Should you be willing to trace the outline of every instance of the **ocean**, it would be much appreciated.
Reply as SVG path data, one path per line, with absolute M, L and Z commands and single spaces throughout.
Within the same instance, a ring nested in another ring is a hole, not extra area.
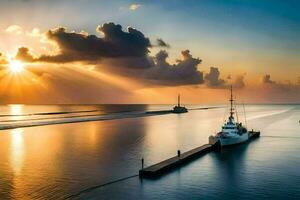
M 145 115 L 144 112 L 170 109 L 173 105 L 2 105 L 0 109 L 0 137 L 0 199 L 37 200 L 82 199 L 86 200 L 103 199 L 162 199 L 167 200 L 184 199 L 223 199 L 273 199 L 300 199 L 300 105 L 245 105 L 245 113 L 243 106 L 238 106 L 238 119 L 250 129 L 261 130 L 261 136 L 251 142 L 207 154 L 154 180 L 140 179 L 137 175 L 141 165 L 141 158 L 145 159 L 145 166 L 149 166 L 165 159 L 176 155 L 178 149 L 183 152 L 208 143 L 208 136 L 219 131 L 228 113 L 228 107 L 220 105 L 186 105 L 191 109 L 188 113 L 182 114 Z M 211 109 L 198 109 L 204 107 L 211 107 Z

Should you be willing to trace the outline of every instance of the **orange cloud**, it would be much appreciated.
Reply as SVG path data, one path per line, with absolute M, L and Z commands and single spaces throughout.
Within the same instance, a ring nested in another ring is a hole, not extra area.
M 141 6 L 141 4 L 131 4 L 129 7 L 130 10 L 134 11 L 140 8 Z
M 22 27 L 18 25 L 11 25 L 5 29 L 6 34 L 7 33 L 19 35 L 23 34 L 24 32 Z

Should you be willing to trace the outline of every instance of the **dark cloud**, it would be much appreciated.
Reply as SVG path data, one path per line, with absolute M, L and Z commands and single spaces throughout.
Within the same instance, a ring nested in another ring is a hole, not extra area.
M 274 102 L 279 102 L 278 98 L 280 98 L 284 96 L 287 98 L 289 96 L 293 97 L 298 97 L 298 100 L 300 97 L 300 85 L 297 84 L 297 82 L 293 82 L 289 80 L 288 80 L 284 82 L 279 82 L 281 81 L 276 82 L 271 79 L 271 75 L 269 74 L 267 74 L 262 77 L 262 87 L 268 95 L 272 94 Z
M 231 86 L 232 86 L 235 88 L 240 89 L 245 87 L 245 81 L 244 83 L 245 74 L 241 75 L 239 75 L 234 78 L 230 75 L 227 76 L 227 80 L 224 80 L 220 78 L 220 72 L 218 68 L 216 67 L 211 67 L 209 73 L 207 73 L 204 77 L 205 82 L 208 87 L 213 88 L 219 88 L 223 89 L 228 88 Z
M 283 82 L 278 81 L 278 82 L 272 80 L 270 74 L 267 74 L 263 76 L 262 79 L 263 86 L 264 88 L 280 90 L 285 91 L 285 90 L 298 89 L 300 92 L 300 85 L 296 82 L 298 81 L 293 82 L 289 80 L 287 80 Z
M 263 76 L 262 79 L 262 83 L 273 84 L 277 83 L 276 82 L 272 80 L 271 81 L 271 76 L 268 74 L 267 74 Z
M 148 79 L 158 81 L 162 84 L 173 85 L 199 84 L 203 83 L 203 73 L 197 70 L 197 66 L 202 62 L 199 58 L 195 58 L 191 55 L 189 50 L 185 50 L 181 52 L 182 59 L 177 60 L 177 64 L 171 64 L 167 61 L 168 55 L 167 51 L 162 50 L 158 52 L 154 58 L 154 66 L 148 69 L 147 70 L 144 76 Z
M 165 51 L 160 51 L 156 56 L 152 57 L 149 54 L 149 50 L 152 46 L 149 39 L 141 32 L 133 28 L 129 27 L 126 32 L 122 30 L 122 26 L 111 23 L 107 23 L 97 27 L 97 31 L 102 32 L 104 37 L 98 37 L 94 35 L 90 35 L 83 33 L 69 32 L 64 28 L 58 28 L 48 31 L 46 35 L 48 39 L 55 42 L 59 48 L 60 52 L 56 55 L 42 55 L 38 57 L 33 56 L 26 47 L 20 47 L 15 58 L 28 62 L 44 62 L 63 63 L 81 61 L 91 63 L 101 63 L 102 68 L 109 70 L 114 73 L 118 73 L 140 79 L 144 79 L 148 81 L 166 85 L 176 85 L 199 84 L 203 83 L 203 73 L 198 71 L 197 67 L 201 62 L 200 58 L 195 58 L 190 54 L 189 49 L 181 52 L 182 58 L 178 60 L 176 64 L 171 64 L 167 61 L 168 53 Z M 170 46 L 161 39 L 158 39 L 159 46 Z M 102 65 L 104 63 L 108 64 L 106 67 Z M 142 71 L 138 71 L 135 69 L 142 69 Z
M 207 85 L 208 86 L 213 88 L 217 88 L 224 87 L 225 85 L 225 81 L 222 79 L 220 79 L 220 72 L 218 68 L 216 67 L 210 67 L 210 69 L 209 73 L 207 73 L 204 77 L 205 81 Z
M 151 44 L 149 39 L 145 37 L 143 33 L 133 28 L 129 27 L 127 28 L 127 32 L 123 31 L 121 25 L 117 25 L 113 23 L 107 23 L 97 27 L 97 31 L 103 33 L 104 37 L 98 37 L 94 35 L 88 35 L 81 33 L 69 32 L 64 28 L 60 27 L 49 31 L 46 34 L 47 38 L 57 44 L 60 50 L 59 54 L 55 55 L 43 55 L 31 61 L 53 62 L 60 63 L 80 61 L 96 61 L 105 58 L 137 57 L 144 57 L 148 55 Z M 20 58 L 23 58 L 29 62 L 28 58 L 33 57 L 29 54 L 28 49 L 20 48 L 21 52 L 17 52 L 20 54 Z
M 104 71 L 111 73 L 118 74 L 136 79 L 141 80 L 146 84 L 157 85 L 166 85 L 170 86 L 175 85 L 180 85 L 203 84 L 203 73 L 197 69 L 198 65 L 202 62 L 199 58 L 194 58 L 188 50 L 182 51 L 181 54 L 182 58 L 177 60 L 176 64 L 170 64 L 167 60 L 168 54 L 165 50 L 161 50 L 153 57 L 148 57 L 142 60 L 138 60 L 133 58 L 129 60 L 128 58 L 119 59 L 105 59 L 99 66 L 99 70 Z M 132 67 L 127 67 L 128 64 Z
M 232 87 L 239 88 L 244 88 L 245 86 L 245 82 L 244 81 L 245 75 L 240 75 L 236 77 L 232 85 L 234 86 Z
M 159 47 L 170 48 L 170 45 L 163 40 L 164 39 L 159 38 L 155 41 L 157 41 L 157 44 Z
M 35 59 L 31 54 L 28 48 L 26 47 L 20 47 L 18 50 L 18 51 L 15 57 L 17 60 L 21 60 L 27 62 L 33 62 Z
M 295 103 L 299 103 L 300 95 L 300 85 L 298 85 L 295 81 L 295 83 L 290 81 L 282 82 L 276 82 L 271 79 L 271 75 L 267 74 L 265 75 L 264 75 L 262 79 L 261 90 L 260 95 L 266 99 L 264 100 L 267 100 L 274 103 L 274 102 L 278 103 L 287 102 Z

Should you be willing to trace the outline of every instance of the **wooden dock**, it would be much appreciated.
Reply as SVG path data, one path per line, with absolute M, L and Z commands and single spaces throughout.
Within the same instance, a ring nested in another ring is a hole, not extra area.
M 216 144 L 206 144 L 186 152 L 163 161 L 148 167 L 144 168 L 139 171 L 139 176 L 143 178 L 155 178 L 163 174 L 164 173 L 182 165 L 199 157 L 200 156 L 204 155 L 209 152 L 220 149 L 220 144 L 218 143 L 214 143 Z M 253 131 L 249 131 L 249 141 L 260 136 L 260 132 Z
M 161 162 L 148 167 L 140 170 L 139 173 L 140 177 L 150 178 L 152 177 L 156 177 L 170 170 L 183 164 L 209 152 L 215 149 L 217 149 L 217 144 L 212 145 L 210 144 L 206 144 L 204 145 L 196 148 L 181 154 L 168 159 Z

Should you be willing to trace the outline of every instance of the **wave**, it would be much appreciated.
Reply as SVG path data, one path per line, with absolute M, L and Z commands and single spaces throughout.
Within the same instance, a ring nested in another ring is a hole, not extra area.
M 250 117 L 247 118 L 247 120 L 251 120 L 260 118 L 267 117 L 275 115 L 278 115 L 289 111 L 293 109 L 285 109 L 287 110 L 274 111 L 269 113 L 257 115 Z
M 260 137 L 274 138 L 277 138 L 282 139 L 280 138 L 293 139 L 300 139 L 300 137 L 294 136 L 276 136 L 268 135 L 264 135 Z
M 129 179 L 134 178 L 139 176 L 139 174 L 135 174 L 130 176 L 125 177 L 115 180 L 105 183 L 89 187 L 80 191 L 75 194 L 69 196 L 65 198 L 65 200 L 70 199 L 77 197 L 78 197 L 83 194 L 102 187 L 116 183 L 118 183 Z
M 42 112 L 36 113 L 20 114 L 8 114 L 0 115 L 0 117 L 8 117 L 23 116 L 27 116 L 44 115 L 54 115 L 71 114 L 82 113 L 93 112 L 97 112 L 104 111 L 99 109 L 100 110 L 89 110 L 73 111 L 69 111 L 53 112 Z
M 219 107 L 206 107 L 194 108 L 188 109 L 189 111 L 192 110 L 206 110 L 211 109 L 224 108 L 221 106 L 217 106 Z
M 12 123 L 19 122 L 34 121 L 49 120 L 62 119 L 73 118 L 86 117 L 103 116 L 111 114 L 114 114 L 119 113 L 117 114 L 133 112 L 135 111 L 121 111 L 123 112 L 119 112 L 113 113 L 115 112 L 104 114 L 97 114 L 81 115 L 70 116 L 54 117 L 37 118 L 23 119 L 14 119 L 4 120 L 0 120 L 0 125 L 1 123 L 5 123 L 9 122 Z
M 19 123 L 19 121 L 16 122 L 18 123 L 1 124 L 0 126 L 0 130 L 4 130 L 17 128 L 30 127 L 38 126 L 53 125 L 57 124 L 74 123 L 82 122 L 97 121 L 111 120 L 128 118 L 132 118 L 145 117 L 157 115 L 171 114 L 171 112 L 150 113 L 142 112 L 138 112 L 132 113 L 134 112 L 130 112 L 126 113 L 121 113 L 111 114 L 101 115 L 83 116 L 71 117 L 53 118 L 53 120 L 49 121 L 42 121 L 41 119 L 37 121 L 33 121 L 32 118 L 28 123 L 27 121 Z
M 173 114 L 172 110 L 160 110 L 156 111 L 123 111 L 114 113 L 102 114 L 81 115 L 73 116 L 52 117 L 38 118 L 29 119 L 9 120 L 4 120 L 0 121 L 0 130 L 4 130 L 18 128 L 29 127 L 40 126 L 60 124 L 71 123 L 85 122 L 96 121 L 113 120 L 117 119 L 132 118 L 145 117 L 158 115 Z M 219 107 L 206 107 L 202 108 L 198 108 L 197 110 L 211 109 L 217 108 Z M 196 110 L 197 109 L 190 109 L 192 110 Z M 80 111 L 76 111 L 77 113 Z

